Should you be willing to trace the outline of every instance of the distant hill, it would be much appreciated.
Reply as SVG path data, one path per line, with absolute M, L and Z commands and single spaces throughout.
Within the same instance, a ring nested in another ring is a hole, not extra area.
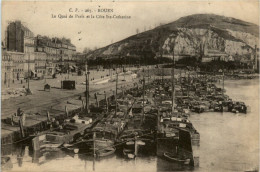
M 118 59 L 127 58 L 128 60 L 132 60 L 150 61 L 160 57 L 165 57 L 172 58 L 173 48 L 174 46 L 174 53 L 176 57 L 189 56 L 196 56 L 200 57 L 205 56 L 218 56 L 222 55 L 231 56 L 238 58 L 244 55 L 248 55 L 255 52 L 255 46 L 259 47 L 259 26 L 254 24 L 233 18 L 210 14 L 197 14 L 183 17 L 173 22 L 160 26 L 148 31 L 137 34 L 120 41 L 94 51 L 88 54 L 87 59 Z
M 174 22 L 165 25 L 158 28 L 168 28 L 172 30 L 174 30 L 179 27 L 194 28 L 202 28 L 207 29 L 210 27 L 214 27 L 223 30 L 229 29 L 234 31 L 238 31 L 252 34 L 253 35 L 258 36 L 259 32 L 259 26 L 258 26 L 254 24 L 237 19 L 229 17 L 219 16 L 221 15 L 209 14 L 197 14 L 188 16 L 179 19 Z

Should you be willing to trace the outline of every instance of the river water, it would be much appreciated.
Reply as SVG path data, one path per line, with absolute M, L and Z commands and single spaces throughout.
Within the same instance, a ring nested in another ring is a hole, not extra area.
M 200 133 L 201 139 L 200 146 L 197 151 L 200 156 L 200 167 L 196 171 L 243 171 L 251 169 L 259 168 L 259 95 L 258 88 L 259 84 L 259 79 L 253 80 L 233 80 L 225 81 L 226 94 L 235 101 L 243 101 L 250 106 L 251 112 L 246 114 L 223 113 L 205 113 L 192 115 L 190 119 L 193 123 L 195 127 Z
M 182 171 L 216 171 L 220 172 L 225 171 L 243 171 L 251 169 L 259 168 L 258 164 L 259 160 L 259 118 L 258 114 L 259 110 L 258 103 L 259 99 L 258 88 L 259 82 L 258 78 L 253 80 L 231 80 L 225 81 L 225 86 L 226 92 L 234 101 L 243 101 L 250 106 L 251 112 L 246 114 L 222 113 L 212 113 L 192 114 L 190 119 L 195 127 L 200 133 L 200 146 L 194 147 L 194 153 L 199 156 L 199 167 L 192 169 L 183 168 Z M 31 151 L 28 147 L 29 146 L 22 145 L 18 146 L 10 146 L 2 149 L 2 154 L 10 155 L 13 165 L 12 171 L 97 171 L 156 171 L 176 171 L 170 162 L 162 162 L 154 156 L 146 157 L 138 157 L 134 160 L 128 160 L 114 155 L 102 159 L 98 159 L 94 161 L 92 157 L 81 154 L 75 154 L 62 151 L 54 152 L 49 152 L 44 154 Z

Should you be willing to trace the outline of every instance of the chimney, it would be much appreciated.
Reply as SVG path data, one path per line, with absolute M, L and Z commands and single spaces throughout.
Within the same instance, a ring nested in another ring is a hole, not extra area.
M 15 24 L 20 25 L 21 25 L 21 21 L 20 20 L 16 20 L 15 23 Z

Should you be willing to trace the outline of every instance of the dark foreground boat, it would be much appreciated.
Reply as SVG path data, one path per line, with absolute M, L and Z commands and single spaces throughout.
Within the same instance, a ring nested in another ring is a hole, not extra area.
M 108 147 L 101 149 L 97 150 L 97 156 L 99 157 L 103 157 L 108 156 L 114 154 L 114 153 L 116 149 L 113 147 Z
M 190 163 L 190 158 L 187 158 L 172 154 L 172 153 L 165 152 L 163 155 L 167 160 L 175 162 L 180 163 L 187 165 Z
M 123 150 L 123 155 L 128 158 L 131 159 L 135 158 L 136 156 L 133 149 L 129 149 L 125 148 Z
M 61 145 L 62 148 L 68 151 L 73 151 L 76 155 L 79 151 L 79 148 L 76 147 L 72 144 L 65 144 Z

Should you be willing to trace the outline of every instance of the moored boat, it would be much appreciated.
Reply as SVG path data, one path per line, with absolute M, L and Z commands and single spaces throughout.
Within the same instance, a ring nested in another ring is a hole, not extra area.
M 163 155 L 167 160 L 175 162 L 180 163 L 187 165 L 190 163 L 190 158 L 186 158 L 184 157 L 178 156 L 168 152 L 165 152 Z
M 96 151 L 97 156 L 99 157 L 103 157 L 108 156 L 114 154 L 116 149 L 113 147 L 104 147 L 106 148 L 101 148 Z
M 66 122 L 58 128 L 40 133 L 35 137 L 32 140 L 33 148 L 34 150 L 47 149 L 56 149 L 65 143 L 69 143 L 73 142 L 76 138 L 82 135 L 83 135 L 85 130 L 90 127 L 90 123 L 89 125 L 87 124 L 78 123 Z

